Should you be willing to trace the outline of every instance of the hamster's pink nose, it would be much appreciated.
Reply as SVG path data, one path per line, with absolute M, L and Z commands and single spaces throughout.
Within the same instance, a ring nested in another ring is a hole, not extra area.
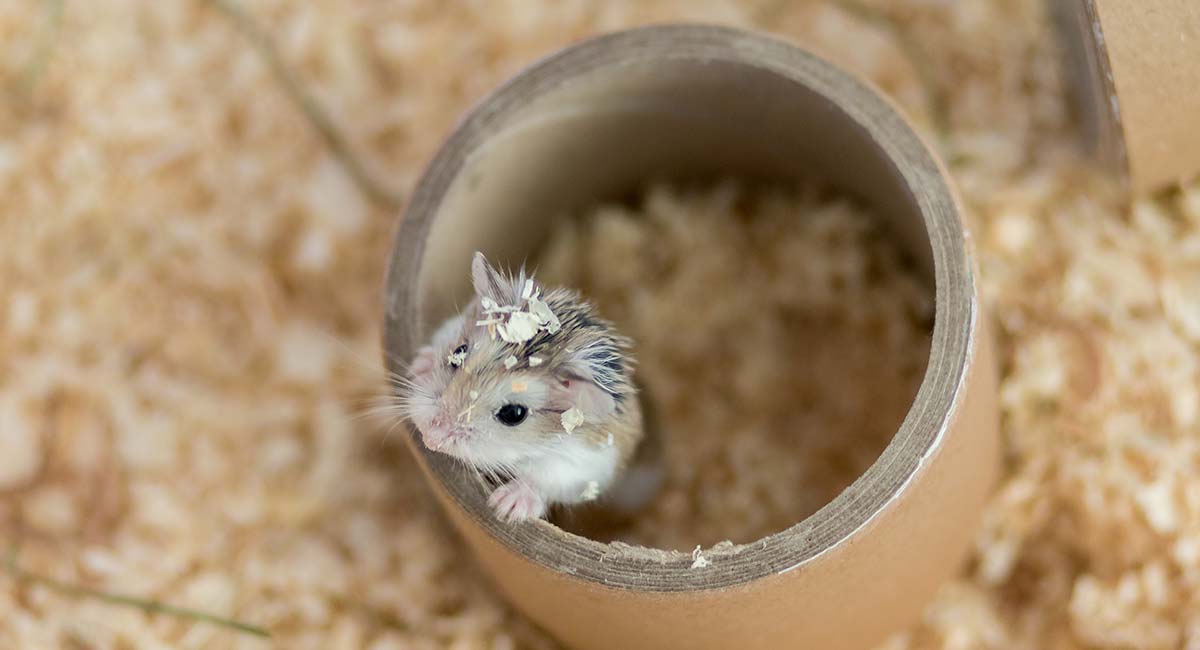
M 422 439 L 427 448 L 433 451 L 441 451 L 450 441 L 456 437 L 456 430 L 447 420 L 441 417 L 435 417 L 431 423 L 427 430 L 422 431 Z

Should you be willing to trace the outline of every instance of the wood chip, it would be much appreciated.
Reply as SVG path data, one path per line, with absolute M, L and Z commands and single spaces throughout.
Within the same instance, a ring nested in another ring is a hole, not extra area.
M 573 407 L 562 413 L 561 418 L 561 422 L 564 429 L 568 434 L 573 433 L 573 430 L 583 423 L 585 420 L 583 413 L 577 407 Z
M 531 314 L 524 312 L 514 312 L 509 315 L 508 321 L 496 326 L 500 337 L 505 341 L 511 343 L 522 343 L 531 339 L 536 335 L 539 329 L 539 323 Z

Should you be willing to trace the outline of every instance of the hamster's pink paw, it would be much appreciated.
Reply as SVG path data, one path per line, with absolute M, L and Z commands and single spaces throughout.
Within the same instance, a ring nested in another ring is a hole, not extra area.
M 425 346 L 420 349 L 410 365 L 410 372 L 413 377 L 419 379 L 425 378 L 434 368 L 436 364 L 436 354 L 435 349 L 429 346 Z
M 541 495 L 531 486 L 519 480 L 514 480 L 500 486 L 493 491 L 489 498 L 489 504 L 501 521 L 515 522 L 542 517 L 546 512 L 546 504 Z

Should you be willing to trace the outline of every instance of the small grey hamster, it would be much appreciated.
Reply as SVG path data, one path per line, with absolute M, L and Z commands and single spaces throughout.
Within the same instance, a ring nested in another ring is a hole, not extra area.
M 476 470 L 504 481 L 490 493 L 489 503 L 501 520 L 517 521 L 545 516 L 550 506 L 592 501 L 609 489 L 632 456 L 643 434 L 643 415 L 632 377 L 631 341 L 617 333 L 577 292 L 559 288 L 547 289 L 521 271 L 514 276 L 494 270 L 481 253 L 474 254 L 471 269 L 475 295 L 463 312 L 443 323 L 412 361 L 402 405 L 428 449 L 455 457 Z

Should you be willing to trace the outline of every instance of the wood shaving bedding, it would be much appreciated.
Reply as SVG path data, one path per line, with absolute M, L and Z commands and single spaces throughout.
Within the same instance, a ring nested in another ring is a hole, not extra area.
M 356 420 L 362 400 L 378 394 L 379 284 L 396 213 L 364 195 L 236 29 L 209 2 L 113 2 L 64 4 L 60 28 L 47 30 L 50 2 L 0 3 L 0 391 L 0 536 L 24 571 L 106 591 L 140 596 L 264 626 L 270 642 L 205 623 L 79 598 L 0 573 L 0 647 L 550 648 L 555 644 L 506 607 L 452 539 L 388 420 Z M 459 113 L 523 65 L 557 47 L 599 31 L 665 20 L 703 21 L 762 29 L 796 40 L 872 80 L 908 111 L 938 146 L 963 195 L 980 253 L 982 290 L 999 326 L 1005 471 L 968 566 L 928 607 L 921 623 L 891 640 L 886 648 L 1174 648 L 1200 645 L 1200 415 L 1200 184 L 1126 206 L 1120 194 L 1089 171 L 1076 145 L 1041 0 L 864 0 L 857 11 L 846 1 L 621 0 L 592 4 L 505 0 L 484 13 L 464 4 L 261 0 L 246 7 L 278 45 L 281 57 L 380 176 L 406 192 Z M 775 485 L 739 491 L 733 472 L 717 477 L 727 509 L 747 513 L 723 526 L 718 508 L 709 532 L 652 530 L 681 550 L 768 524 L 763 509 L 781 506 Z M 866 255 L 859 246 L 808 249 L 810 291 Z M 660 506 L 681 513 L 709 507 L 701 490 Z M 752 464 L 762 450 L 727 441 L 736 467 Z M 695 196 L 688 209 L 712 209 L 721 202 L 715 190 Z M 774 199 L 817 212 L 828 207 L 803 195 Z M 605 290 L 633 285 L 614 264 Z M 902 349 L 902 329 L 881 334 Z
M 715 187 L 654 186 L 631 206 L 604 205 L 554 232 L 538 264 L 541 276 L 550 283 L 579 288 L 618 329 L 635 340 L 639 381 L 653 408 L 665 450 L 666 486 L 628 529 L 608 531 L 605 537 L 659 548 L 684 549 L 729 540 L 745 544 L 786 527 L 820 508 L 865 470 L 887 444 L 910 405 L 926 365 L 933 299 L 871 216 L 860 207 L 814 189 L 752 188 L 728 181 Z

